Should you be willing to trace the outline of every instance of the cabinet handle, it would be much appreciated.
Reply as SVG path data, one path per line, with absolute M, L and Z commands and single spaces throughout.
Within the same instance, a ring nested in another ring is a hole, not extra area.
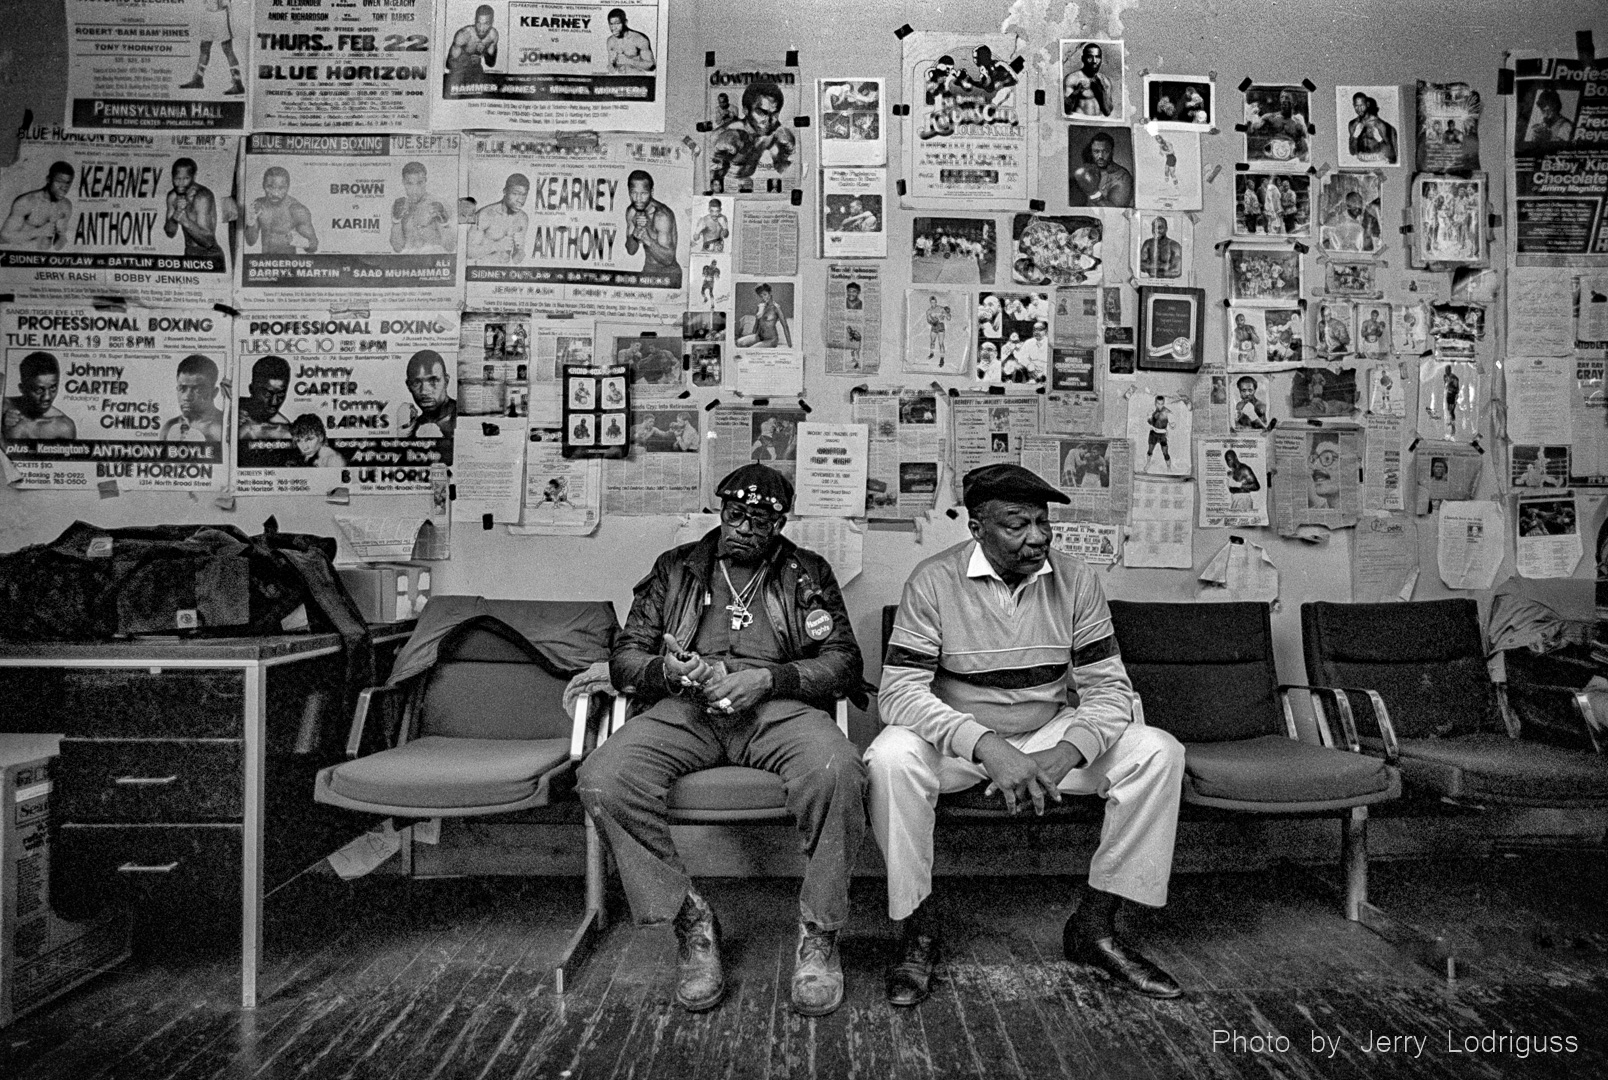
M 179 778 L 175 775 L 161 777 L 149 777 L 125 776 L 116 778 L 114 782 L 119 785 L 140 786 L 160 786 L 173 783 Z
M 126 874 L 139 873 L 162 874 L 168 873 L 174 870 L 180 865 L 179 860 L 163 865 L 143 865 L 131 863 L 124 863 L 117 868 L 117 872 Z

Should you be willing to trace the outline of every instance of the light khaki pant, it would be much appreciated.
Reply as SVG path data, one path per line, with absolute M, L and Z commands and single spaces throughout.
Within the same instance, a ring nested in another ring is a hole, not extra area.
M 1165 905 L 1173 855 L 1184 762 L 1184 747 L 1168 733 L 1136 722 L 1099 758 L 1067 773 L 1058 786 L 1064 794 L 1099 795 L 1106 803 L 1100 844 L 1090 863 L 1089 886 L 1152 907 Z M 884 727 L 866 751 L 870 782 L 870 814 L 872 829 L 886 860 L 890 918 L 904 920 L 932 891 L 934 809 L 939 794 L 964 790 L 988 779 L 981 764 L 946 755 L 907 727 Z M 1053 746 L 1062 739 L 1071 720 L 1070 714 L 1031 732 L 1004 738 L 1026 754 Z

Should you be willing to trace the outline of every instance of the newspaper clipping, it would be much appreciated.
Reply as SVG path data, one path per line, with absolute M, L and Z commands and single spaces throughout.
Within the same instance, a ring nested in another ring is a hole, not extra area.
M 459 135 L 358 135 L 260 134 L 247 137 L 242 178 L 240 302 L 247 307 L 322 306 L 327 308 L 456 307 L 463 283 L 457 223 Z
M 705 498 L 706 505 L 715 506 L 713 487 L 724 477 L 739 467 L 751 463 L 763 464 L 781 473 L 791 481 L 796 481 L 800 425 L 808 416 L 800 407 L 756 407 L 744 405 L 723 405 L 709 412 L 708 467 L 708 488 Z
M 14 486 L 55 491 L 190 490 L 221 490 L 227 477 L 225 442 L 229 401 L 223 382 L 229 370 L 229 320 L 209 310 L 113 312 L 84 307 L 7 305 L 0 314 L 4 337 L 4 394 L 0 444 L 18 474 Z
M 234 385 L 242 387 L 235 440 L 238 450 L 235 489 L 238 494 L 325 494 L 339 486 L 357 495 L 429 491 L 431 465 L 451 465 L 458 410 L 455 382 L 460 331 L 457 311 L 440 310 L 414 314 L 376 312 L 367 316 L 324 316 L 287 312 L 252 314 L 235 322 L 239 368 Z
M 73 130 L 183 129 L 239 132 L 244 125 L 246 109 L 242 65 L 251 37 L 253 0 L 195 0 L 179 5 L 170 0 L 67 0 L 68 58 L 65 124 Z M 255 0 L 265 8 L 273 0 Z
M 1364 510 L 1369 512 L 1384 511 L 1400 512 L 1405 509 L 1404 490 L 1403 439 L 1404 419 L 1401 415 L 1381 412 L 1372 412 L 1365 417 L 1366 430 L 1364 470 Z
M 1267 445 L 1264 438 L 1203 436 L 1196 441 L 1200 495 L 1198 524 L 1202 528 L 1242 528 L 1269 525 Z
M 1307 431 L 1278 429 L 1272 434 L 1274 462 L 1279 481 L 1273 488 L 1274 523 L 1280 536 L 1295 536 L 1303 526 L 1320 526 L 1330 529 L 1348 527 L 1356 524 L 1363 504 L 1361 477 L 1363 434 L 1359 431 Z
M 820 162 L 823 167 L 844 166 L 885 166 L 887 159 L 886 120 L 884 114 L 886 102 L 886 85 L 883 79 L 855 79 L 835 78 L 816 81 L 819 98 L 818 114 L 820 118 L 819 143 Z
M 621 135 L 589 136 L 490 135 L 470 136 L 462 195 L 473 205 L 466 222 L 466 298 L 470 307 L 614 317 L 652 316 L 659 308 L 686 307 L 685 277 L 690 258 L 692 149 L 679 142 Z
M 510 534 L 525 536 L 546 535 L 589 535 L 597 529 L 602 513 L 602 459 L 566 459 L 562 452 L 562 430 L 534 425 L 529 426 L 526 446 L 523 506 L 519 524 L 510 526 Z
M 827 268 L 823 341 L 825 352 L 825 369 L 828 374 L 858 375 L 878 373 L 880 367 L 882 300 L 880 268 L 862 263 L 828 263 Z
M 1444 503 L 1438 523 L 1437 562 L 1441 578 L 1448 588 L 1478 590 L 1490 589 L 1505 557 L 1505 525 L 1501 508 L 1497 503 L 1486 501 L 1461 501 Z
M 436 0 L 436 37 L 433 124 L 438 129 L 549 129 L 663 132 L 665 124 L 666 76 L 664 62 L 670 0 L 551 0 Z M 426 33 L 427 27 L 407 27 L 408 32 Z
M 884 206 L 886 186 L 886 169 L 878 167 L 828 167 L 821 170 L 822 196 L 820 205 L 822 226 L 820 248 L 824 257 L 883 258 L 887 255 L 887 222 Z
M 552 398 L 555 385 L 554 357 L 551 348 L 541 359 L 541 373 L 534 372 L 531 317 L 513 313 L 484 313 L 464 312 L 461 319 L 457 366 L 458 382 L 458 415 L 520 417 L 528 416 L 532 383 L 536 382 L 543 396 Z M 580 362 L 590 360 L 589 352 Z
M 794 123 L 807 92 L 797 68 L 771 62 L 725 61 L 706 70 L 706 136 L 704 142 L 702 190 L 708 194 L 746 194 L 783 198 L 800 185 L 802 156 Z
M 1483 467 L 1484 455 L 1477 447 L 1460 443 L 1424 441 L 1417 444 L 1414 453 L 1416 498 L 1415 503 L 1417 516 L 1435 513 L 1445 501 L 1465 501 L 1473 499 Z
M 736 247 L 738 258 L 737 272 L 746 276 L 796 276 L 799 271 L 799 213 L 785 205 L 777 205 L 755 200 L 732 200 L 736 211 Z M 719 200 L 711 199 L 711 208 Z
M 1527 578 L 1564 578 L 1572 575 L 1583 554 L 1583 544 L 1578 522 L 1578 508 L 1573 492 L 1559 492 L 1545 495 L 1520 496 L 1517 502 L 1518 517 L 1516 551 L 1516 563 L 1519 574 Z
M 1556 59 L 1518 61 L 1513 95 L 1508 98 L 1509 128 L 1514 138 L 1510 192 L 1515 266 L 1608 265 L 1608 60 Z
M 914 519 L 936 506 L 940 466 L 946 449 L 938 420 L 938 394 L 931 389 L 874 390 L 860 389 L 852 392 L 852 421 L 867 424 L 869 457 L 866 496 L 866 516 L 882 520 Z
M 33 128 L 22 138 L 16 163 L 0 171 L 0 205 L 6 214 L 0 226 L 0 287 L 21 297 L 76 302 L 87 295 L 116 296 L 146 304 L 181 307 L 230 301 L 229 224 L 235 218 L 234 169 L 238 138 L 208 134 L 109 133 L 66 135 Z
M 1030 198 L 1031 126 L 1023 115 L 1027 88 L 1021 81 L 1017 38 L 1006 34 L 965 35 L 915 31 L 903 39 L 904 100 L 911 104 L 910 130 L 904 138 L 906 205 L 931 208 L 963 206 L 969 209 L 1014 209 Z
M 249 126 L 252 130 L 293 131 L 424 132 L 429 131 L 435 6 L 432 0 L 390 0 L 356 9 L 337 0 L 315 0 L 291 6 L 276 0 L 257 0 L 249 85 Z
M 1057 550 L 1080 559 L 1089 565 L 1112 565 L 1121 556 L 1123 527 L 1118 524 L 1104 524 L 1086 521 L 1052 523 L 1051 545 Z
M 701 504 L 701 412 L 691 405 L 673 408 L 657 403 L 633 405 L 630 412 L 630 448 L 628 457 L 608 460 L 605 469 L 605 514 L 656 515 L 696 512 Z
M 1127 521 L 1132 495 L 1131 444 L 1125 439 L 1101 438 L 1086 436 L 1063 438 L 1030 435 L 1022 439 L 1022 464 L 1072 499 L 1068 505 L 1055 504 L 1050 507 L 1052 521 L 1079 520 L 1116 525 Z
M 1418 531 L 1413 518 L 1397 514 L 1384 515 L 1365 515 L 1358 523 L 1353 545 L 1352 562 L 1352 603 L 1378 603 L 1409 599 L 1420 570 Z
M 1008 398 L 994 395 L 966 394 L 951 400 L 953 470 L 952 475 L 956 498 L 961 496 L 961 479 L 974 468 L 995 464 L 1020 464 L 1024 438 L 1039 435 L 1037 398 Z

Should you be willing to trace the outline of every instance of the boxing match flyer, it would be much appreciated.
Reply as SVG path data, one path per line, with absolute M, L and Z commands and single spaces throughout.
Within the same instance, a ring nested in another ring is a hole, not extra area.
M 338 0 L 300 0 L 294 5 L 268 0 L 259 0 L 256 7 L 249 87 L 249 129 L 256 131 L 343 131 L 376 132 L 428 131 L 432 84 L 437 74 L 432 58 L 435 27 L 433 0 L 388 0 L 358 6 Z
M 460 135 L 323 135 L 293 134 L 252 134 L 246 141 L 241 180 L 239 305 L 247 308 L 314 305 L 325 309 L 458 307 L 462 286 L 459 216 Z
M 58 130 L 32 129 L 24 135 L 16 162 L 0 172 L 0 288 L 20 297 L 75 303 L 87 296 L 116 297 L 152 306 L 203 306 L 231 301 L 230 224 L 235 219 L 234 170 L 238 141 L 236 136 L 196 133 L 123 133 L 63 134 Z
M 699 127 L 705 133 L 701 189 L 706 194 L 737 194 L 790 198 L 792 190 L 801 187 L 801 148 L 795 122 L 808 89 L 796 67 L 774 62 L 733 60 L 717 56 L 718 66 L 706 68 L 706 122 Z
M 482 134 L 469 137 L 464 166 L 467 305 L 476 310 L 518 310 L 546 314 L 622 318 L 654 318 L 662 311 L 686 309 L 691 231 L 693 148 L 661 137 L 583 134 Z
M 665 62 L 670 0 L 438 0 L 432 91 L 435 129 L 537 129 L 663 132 L 667 89 Z
M 906 190 L 903 205 L 914 208 L 938 208 L 961 205 L 971 209 L 1024 209 L 1030 194 L 1031 128 L 1025 111 L 1030 102 L 1025 63 L 1015 36 L 1000 34 L 967 35 L 915 32 L 903 38 L 903 99 L 911 104 L 910 129 L 903 140 Z
M 1515 266 L 1575 266 L 1608 267 L 1608 60 L 1524 57 L 1514 59 L 1514 93 L 1506 99 L 1509 136 L 1512 140 L 1511 179 L 1506 188 L 1513 239 L 1511 258 Z
M 455 380 L 460 333 L 458 312 L 440 309 L 411 313 L 377 311 L 366 315 L 319 315 L 303 310 L 248 314 L 235 320 L 237 411 L 229 436 L 237 451 L 234 491 L 240 495 L 324 494 L 341 487 L 356 495 L 430 491 L 431 466 L 453 464 L 453 442 L 459 416 Z
M 66 0 L 69 56 L 65 124 L 74 131 L 178 129 L 239 132 L 245 124 L 245 77 L 253 25 L 252 0 Z M 266 7 L 275 0 L 254 0 Z
M 98 490 L 104 497 L 128 490 L 216 490 L 224 487 L 228 471 L 225 442 L 230 406 L 226 376 L 230 369 L 229 318 L 206 308 L 116 311 L 65 305 L 8 305 L 0 315 L 4 372 L 0 443 L 10 463 L 7 479 L 20 488 L 60 491 Z

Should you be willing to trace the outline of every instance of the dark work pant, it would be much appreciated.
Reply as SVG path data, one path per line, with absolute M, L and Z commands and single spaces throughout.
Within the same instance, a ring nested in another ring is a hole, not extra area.
M 603 832 L 613 852 L 635 920 L 647 925 L 672 920 L 681 907 L 691 883 L 672 840 L 667 819 L 666 792 L 676 777 L 724 763 L 776 772 L 783 780 L 787 807 L 796 820 L 807 865 L 800 896 L 801 917 L 826 929 L 839 929 L 847 922 L 849 875 L 866 828 L 866 770 L 859 752 L 826 713 L 794 700 L 763 701 L 750 716 L 731 718 L 706 715 L 701 708 L 679 698 L 666 698 L 632 719 L 594 751 L 579 768 L 578 795 Z

